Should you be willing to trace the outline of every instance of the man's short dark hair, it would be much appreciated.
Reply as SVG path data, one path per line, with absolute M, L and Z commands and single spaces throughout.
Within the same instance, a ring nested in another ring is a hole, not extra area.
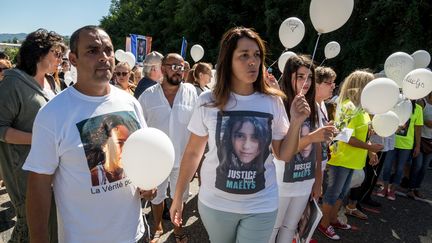
M 101 30 L 105 32 L 105 30 L 100 27 L 93 25 L 89 25 L 82 27 L 77 30 L 74 32 L 73 33 L 70 38 L 70 51 L 76 55 L 78 56 L 78 45 L 80 33 L 83 31 L 93 30 L 93 31 L 97 30 Z
M 44 29 L 38 29 L 28 35 L 22 44 L 19 50 L 17 60 L 17 68 L 24 71 L 31 76 L 35 76 L 37 71 L 37 64 L 41 59 L 47 55 L 52 47 L 57 46 L 61 47 L 63 54 L 66 50 L 66 46 L 64 45 L 62 36 L 61 36 L 55 32 Z

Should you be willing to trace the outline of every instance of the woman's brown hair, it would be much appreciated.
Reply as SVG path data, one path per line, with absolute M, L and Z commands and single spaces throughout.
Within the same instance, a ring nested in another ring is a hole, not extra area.
M 310 87 L 307 93 L 304 95 L 308 103 L 311 110 L 310 118 L 311 124 L 317 126 L 316 122 L 318 121 L 316 105 L 315 98 L 315 69 L 314 65 L 309 57 L 304 55 L 290 57 L 286 63 L 281 79 L 280 88 L 285 94 L 287 98 L 284 102 L 285 108 L 289 118 L 291 119 L 290 114 L 290 108 L 293 101 L 296 95 L 297 95 L 296 84 L 292 85 L 292 74 L 296 74 L 300 67 L 305 67 L 310 69 L 311 74 L 312 78 Z
M 224 34 L 220 43 L 220 50 L 216 67 L 216 83 L 212 92 L 214 101 L 212 102 L 211 106 L 219 108 L 220 110 L 224 109 L 230 97 L 232 82 L 231 78 L 232 74 L 232 64 L 233 54 L 237 46 L 238 41 L 242 38 L 247 38 L 256 42 L 260 51 L 260 59 L 261 61 L 257 80 L 252 84 L 255 91 L 265 94 L 275 96 L 286 97 L 280 90 L 273 89 L 266 83 L 264 79 L 265 68 L 264 61 L 265 63 L 266 50 L 264 41 L 260 37 L 253 29 L 242 27 L 233 27 Z

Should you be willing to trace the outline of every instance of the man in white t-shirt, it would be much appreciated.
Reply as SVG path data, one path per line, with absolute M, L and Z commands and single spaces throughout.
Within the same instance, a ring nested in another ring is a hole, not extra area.
M 139 101 L 143 109 L 144 116 L 149 127 L 154 127 L 161 130 L 167 134 L 173 143 L 175 152 L 175 158 L 174 167 L 170 174 L 169 178 L 157 187 L 157 196 L 152 201 L 152 210 L 156 228 L 152 242 L 157 242 L 159 237 L 163 233 L 162 222 L 162 217 L 164 206 L 164 200 L 167 196 L 166 193 L 169 181 L 171 196 L 173 199 L 179 172 L 180 162 L 183 156 L 184 150 L 189 139 L 190 133 L 187 128 L 194 107 L 197 99 L 196 88 L 192 85 L 187 83 L 183 83 L 183 72 L 185 71 L 184 60 L 180 55 L 173 53 L 169 53 L 163 59 L 161 68 L 163 76 L 163 80 L 161 84 L 157 84 L 145 90 L 139 98 Z M 181 240 L 187 237 L 182 231 L 181 227 L 174 227 L 174 232 L 176 239 Z M 189 190 L 186 190 L 183 196 L 183 202 L 186 202 Z
M 59 242 L 136 242 L 145 234 L 141 210 L 140 197 L 153 198 L 152 191 L 141 191 L 132 185 L 122 168 L 121 155 L 123 143 L 132 132 L 146 126 L 139 103 L 131 96 L 109 84 L 114 68 L 114 54 L 111 39 L 104 30 L 95 26 L 84 26 L 71 35 L 69 60 L 77 69 L 77 83 L 65 90 L 40 110 L 36 117 L 33 129 L 32 146 L 23 168 L 28 171 L 27 208 L 30 236 L 31 242 L 47 242 L 48 238 L 47 224 L 51 199 L 51 187 L 53 187 L 58 213 Z

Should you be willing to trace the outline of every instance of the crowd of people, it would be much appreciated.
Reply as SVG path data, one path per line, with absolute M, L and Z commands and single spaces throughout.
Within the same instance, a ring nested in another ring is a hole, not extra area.
M 371 116 L 361 108 L 360 98 L 363 88 L 377 76 L 365 69 L 354 71 L 345 78 L 335 100 L 336 72 L 330 67 L 316 66 L 307 54 L 289 57 L 279 81 L 265 67 L 266 47 L 260 36 L 252 28 L 236 27 L 228 30 L 221 39 L 215 75 L 211 63 L 198 62 L 191 67 L 178 53 L 163 54 L 154 51 L 146 55 L 141 65 L 131 66 L 125 62 L 115 63 L 114 48 L 108 33 L 96 26 L 85 26 L 73 32 L 68 48 L 59 34 L 42 29 L 30 33 L 22 44 L 15 68 L 5 55 L 0 58 L 0 161 L 1 175 L 18 218 L 9 242 L 159 242 L 164 230 L 162 223 L 168 213 L 174 228 L 175 242 L 191 242 L 191 236 L 183 227 L 183 210 L 189 194 L 189 184 L 195 175 L 199 175 L 200 185 L 197 208 L 211 242 L 219 243 L 234 242 L 293 242 L 299 222 L 310 199 L 320 202 L 323 216 L 317 230 L 332 240 L 340 240 L 336 230 L 350 230 L 351 226 L 337 217 L 342 208 L 348 216 L 368 220 L 361 205 L 382 206 L 372 198 L 372 194 L 394 200 L 399 184 L 407 188 L 406 194 L 413 199 L 424 198 L 420 190 L 427 166 L 432 162 L 432 94 L 418 101 L 412 101 L 412 116 L 393 136 L 381 138 L 371 128 Z M 175 154 L 174 166 L 167 180 L 152 190 L 143 190 L 134 186 L 123 169 L 122 154 L 123 144 L 134 131 L 146 127 L 154 127 L 166 133 L 173 143 Z M 154 227 L 146 239 L 141 200 L 150 201 Z M 334 138 L 344 129 L 351 129 L 352 134 L 348 141 L 338 141 Z M 76 68 L 77 82 L 71 83 L 65 81 L 71 65 Z M 213 87 L 208 86 L 212 77 L 216 80 Z M 354 177 L 360 177 L 360 181 L 353 185 Z M 165 200 L 170 197 L 172 201 L 170 206 Z

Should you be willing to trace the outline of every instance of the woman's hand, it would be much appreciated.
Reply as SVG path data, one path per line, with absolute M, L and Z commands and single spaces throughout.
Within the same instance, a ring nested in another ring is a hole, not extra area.
M 379 159 L 376 153 L 374 152 L 368 152 L 369 160 L 369 164 L 372 166 L 374 166 L 378 164 L 379 163 Z
M 175 226 L 180 227 L 182 224 L 182 218 L 183 204 L 181 200 L 175 199 L 174 199 L 170 208 L 170 213 L 171 221 Z
M 312 137 L 312 141 L 315 142 L 322 142 L 326 141 L 328 142 L 332 140 L 337 130 L 335 126 L 333 125 L 328 125 L 319 128 L 310 134 Z
M 280 89 L 279 85 L 275 77 L 270 73 L 266 70 L 265 77 L 265 82 L 271 87 L 275 89 L 281 90 Z
M 297 95 L 294 99 L 290 108 L 290 113 L 291 121 L 298 120 L 298 122 L 303 123 L 304 120 L 309 117 L 311 111 L 306 99 L 305 99 L 304 95 Z
M 369 144 L 368 148 L 369 146 L 368 150 L 371 152 L 372 152 L 376 153 L 380 151 L 385 147 L 381 144 L 373 143 L 371 143 L 369 141 L 368 146 Z
M 318 203 L 319 198 L 322 194 L 322 187 L 320 183 L 314 183 L 313 185 L 312 192 L 312 196 Z
M 152 200 L 156 197 L 157 193 L 157 189 L 156 188 L 149 190 L 143 190 L 139 188 L 138 187 L 139 194 L 140 192 L 140 197 L 146 200 Z

